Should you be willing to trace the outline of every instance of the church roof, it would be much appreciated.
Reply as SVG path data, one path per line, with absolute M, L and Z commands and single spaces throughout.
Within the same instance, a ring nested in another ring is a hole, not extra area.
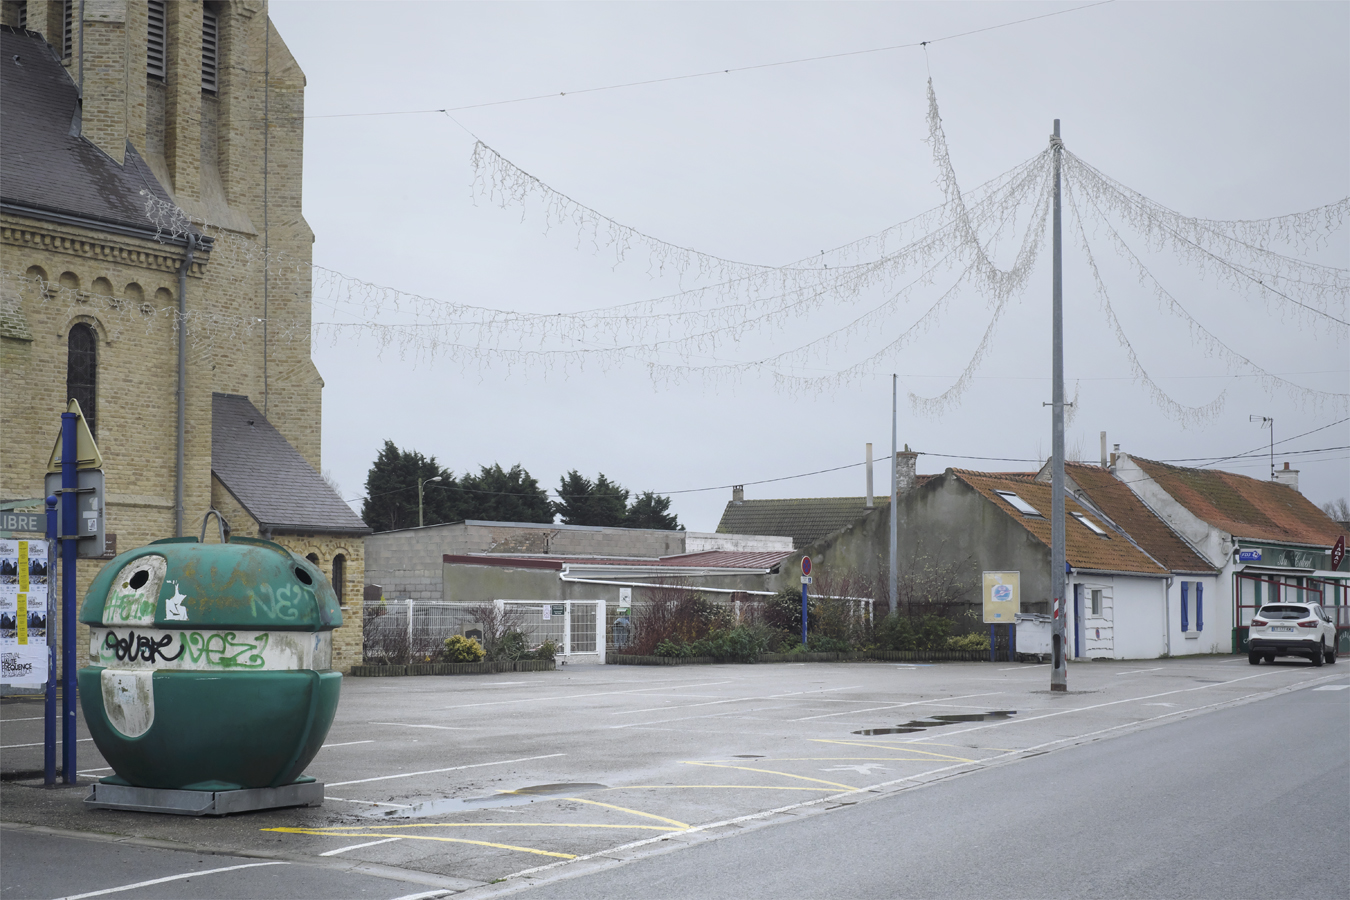
M 168 195 L 129 141 L 122 166 L 81 135 L 78 88 L 41 35 L 0 25 L 0 122 L 0 200 L 6 211 L 32 218 L 98 228 L 145 239 L 157 239 L 157 231 L 146 214 L 147 195 L 168 203 Z M 180 243 L 164 235 L 165 243 Z
M 367 534 L 371 531 L 318 473 L 244 395 L 212 393 L 212 472 L 265 531 L 341 534 Z

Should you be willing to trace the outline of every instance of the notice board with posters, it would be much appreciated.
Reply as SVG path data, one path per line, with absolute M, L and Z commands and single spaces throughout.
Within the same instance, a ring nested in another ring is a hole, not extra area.
M 47 542 L 43 540 L 0 539 L 0 682 L 11 685 L 34 686 L 44 684 L 48 677 L 48 631 L 49 559 Z
M 988 624 L 1014 624 L 1016 615 L 1020 610 L 1020 571 L 1009 572 L 983 572 L 983 621 Z

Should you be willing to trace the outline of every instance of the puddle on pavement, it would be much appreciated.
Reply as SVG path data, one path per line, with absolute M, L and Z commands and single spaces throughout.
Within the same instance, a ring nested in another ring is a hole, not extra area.
M 897 726 L 856 730 L 853 734 L 872 736 L 881 735 L 914 733 L 953 724 L 984 721 L 994 719 L 1006 719 L 1016 715 L 1018 711 L 1008 710 L 999 710 L 978 714 L 952 714 L 936 715 L 916 720 Z
M 528 805 L 538 800 L 582 792 L 606 789 L 606 785 L 595 783 L 556 783 L 530 786 L 481 798 L 447 798 L 428 801 L 405 808 L 366 814 L 367 817 L 390 818 L 418 818 L 485 809 Z

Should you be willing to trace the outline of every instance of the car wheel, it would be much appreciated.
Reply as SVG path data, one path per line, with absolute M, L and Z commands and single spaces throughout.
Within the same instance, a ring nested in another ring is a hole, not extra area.
M 1327 663 L 1334 664 L 1336 663 L 1338 655 L 1338 648 L 1334 643 L 1326 652 L 1325 659 Z
M 1326 653 L 1324 645 L 1320 641 L 1312 656 L 1312 665 L 1315 667 L 1319 667 L 1324 664 Z
M 1249 651 L 1249 663 L 1252 665 L 1258 665 L 1261 659 L 1261 654 L 1254 651 Z

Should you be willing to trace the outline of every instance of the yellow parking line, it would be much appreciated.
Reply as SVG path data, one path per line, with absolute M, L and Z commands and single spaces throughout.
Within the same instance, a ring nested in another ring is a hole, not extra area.
M 820 739 L 812 739 L 818 742 L 845 745 L 860 746 L 894 750 L 892 751 L 923 754 L 922 758 L 932 758 L 951 761 L 968 762 L 976 762 L 976 760 L 942 754 L 928 752 L 905 746 L 878 744 Z M 914 761 L 901 758 L 895 758 L 899 761 Z
M 564 859 L 576 859 L 575 855 L 504 844 L 424 835 L 411 835 L 406 834 L 397 836 L 405 839 L 457 843 L 495 848 Z M 290 828 L 274 828 L 261 830 L 321 836 L 362 837 L 392 837 L 387 834 L 376 832 L 359 833 L 353 832 L 335 832 Z
M 810 777 L 796 775 L 789 773 L 750 767 L 736 766 L 712 763 L 691 761 L 682 761 L 683 764 L 730 769 L 754 772 L 764 774 L 772 774 L 784 777 L 814 782 L 848 790 L 856 790 L 852 786 Z
M 681 830 L 690 826 L 683 825 L 679 828 L 658 826 L 580 823 L 532 823 L 510 822 L 475 822 L 473 823 L 425 823 L 396 825 L 390 824 L 375 826 L 385 830 L 421 828 L 507 828 L 514 827 L 577 828 L 672 831 Z M 277 828 L 264 830 L 291 831 L 298 833 L 308 833 L 312 831 L 322 831 L 334 834 L 346 834 L 348 829 L 355 829 L 373 827 L 368 826 L 327 826 L 317 829 L 295 829 Z
M 624 812 L 639 816 L 669 823 L 683 829 L 693 827 L 686 823 L 660 816 L 624 807 L 581 798 L 569 797 L 564 799 L 576 802 L 589 804 Z
M 611 788 L 608 790 L 652 789 L 726 789 L 749 790 L 800 791 L 815 792 L 826 792 L 833 789 L 829 788 L 814 788 L 783 786 L 740 785 L 704 785 L 631 785 L 620 788 Z

